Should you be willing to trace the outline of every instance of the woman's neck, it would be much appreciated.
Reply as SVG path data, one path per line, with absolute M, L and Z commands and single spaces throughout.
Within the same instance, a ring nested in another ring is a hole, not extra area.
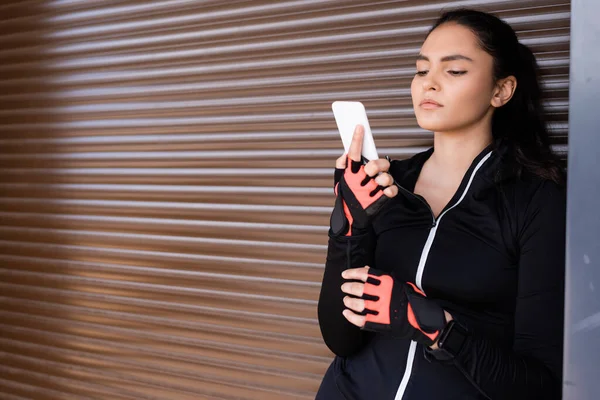
M 436 169 L 450 173 L 463 174 L 469 168 L 473 161 L 481 152 L 485 148 L 492 142 L 491 128 L 488 132 L 477 131 L 473 129 L 467 132 L 434 133 L 434 152 L 429 160 L 435 165 Z

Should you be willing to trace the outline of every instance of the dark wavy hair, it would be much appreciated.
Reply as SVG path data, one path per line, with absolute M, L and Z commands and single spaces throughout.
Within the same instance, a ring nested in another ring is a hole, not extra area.
M 530 49 L 519 41 L 515 32 L 510 25 L 492 14 L 470 9 L 457 9 L 443 13 L 430 30 L 428 34 L 444 23 L 455 23 L 470 29 L 476 36 L 482 49 L 493 57 L 493 77 L 495 81 L 513 75 L 517 81 L 517 86 L 512 98 L 507 104 L 495 110 L 492 119 L 492 135 L 497 146 L 502 142 L 508 143 L 509 170 L 521 176 L 524 169 L 540 177 L 562 184 L 566 178 L 558 157 L 552 152 L 544 109 L 542 103 L 542 92 L 539 81 L 539 70 L 535 57 Z

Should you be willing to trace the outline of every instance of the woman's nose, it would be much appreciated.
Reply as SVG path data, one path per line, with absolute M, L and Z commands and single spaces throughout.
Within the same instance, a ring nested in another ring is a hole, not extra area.
M 422 82 L 423 86 L 423 89 L 426 91 L 432 90 L 439 91 L 439 85 L 438 80 L 436 75 L 430 71 L 424 78 Z

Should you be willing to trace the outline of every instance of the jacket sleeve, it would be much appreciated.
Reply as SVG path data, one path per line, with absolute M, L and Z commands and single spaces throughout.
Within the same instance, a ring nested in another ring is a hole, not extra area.
M 566 195 L 564 189 L 546 180 L 537 190 L 525 212 L 523 227 L 519 236 L 520 250 L 518 285 L 514 324 L 514 340 L 512 349 L 501 348 L 484 338 L 473 336 L 466 342 L 454 363 L 479 390 L 483 394 L 490 399 L 534 400 L 539 399 L 549 400 L 561 398 L 562 384 L 562 365 L 564 293 Z
M 342 300 L 345 295 L 340 286 L 345 282 L 340 273 L 346 269 L 362 267 L 366 265 L 374 266 L 373 260 L 375 236 L 374 231 L 370 230 L 351 236 L 335 236 L 330 231 L 327 256 L 321 289 L 318 304 L 318 317 L 320 329 L 325 343 L 334 354 L 343 357 L 349 356 L 362 348 L 372 333 L 364 331 L 347 321 L 342 312 L 345 307 Z

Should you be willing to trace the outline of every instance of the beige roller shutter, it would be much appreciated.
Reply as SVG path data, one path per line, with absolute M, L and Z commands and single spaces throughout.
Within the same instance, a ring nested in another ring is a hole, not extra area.
M 550 95 L 556 144 L 564 150 L 566 139 L 569 43 L 569 2 L 556 0 L 442 1 L 127 1 L 56 0 L 52 1 L 4 1 L 0 5 L 0 399 L 312 399 L 332 356 L 322 343 L 316 318 L 316 306 L 325 254 L 328 217 L 332 204 L 331 167 L 341 148 L 329 105 L 333 100 L 361 100 L 366 104 L 380 153 L 394 157 L 408 157 L 431 144 L 431 135 L 417 128 L 410 105 L 409 84 L 414 72 L 414 57 L 427 29 L 441 8 L 466 5 L 497 12 L 516 28 L 524 42 L 536 50 Z

